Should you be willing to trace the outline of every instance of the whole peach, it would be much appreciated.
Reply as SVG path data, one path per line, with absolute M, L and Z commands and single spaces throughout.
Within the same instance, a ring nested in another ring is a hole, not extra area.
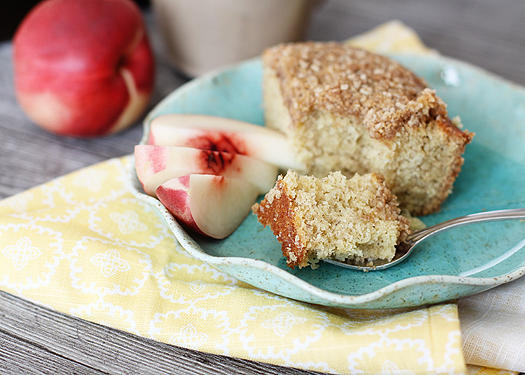
M 152 94 L 154 83 L 154 59 L 141 11 L 137 5 L 130 0 L 45 0 L 37 5 L 23 20 L 14 36 L 13 43 L 14 82 L 17 98 L 22 108 L 35 123 L 52 132 L 63 135 L 78 137 L 93 137 L 115 133 L 134 123 L 144 112 Z

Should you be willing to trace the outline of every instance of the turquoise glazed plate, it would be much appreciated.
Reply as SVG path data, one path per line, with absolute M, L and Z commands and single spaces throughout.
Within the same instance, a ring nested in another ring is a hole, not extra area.
M 374 309 L 409 307 L 442 302 L 474 294 L 517 279 L 525 273 L 525 222 L 518 220 L 468 226 L 442 233 L 418 246 L 409 259 L 401 264 L 382 271 L 366 272 L 343 269 L 323 262 L 317 270 L 288 268 L 277 241 L 269 228 L 263 228 L 253 215 L 249 215 L 240 227 L 226 240 L 212 240 L 185 232 L 158 200 L 144 194 L 133 172 L 131 172 L 134 194 L 155 207 L 165 219 L 182 246 L 193 256 L 238 279 L 275 294 L 310 303 L 347 308 Z M 525 89 L 465 63 L 442 57 L 404 56 L 391 56 L 425 79 L 447 103 L 451 118 L 460 115 L 465 128 L 476 134 L 472 143 L 467 147 L 463 169 L 455 183 L 453 193 L 443 205 L 439 213 L 420 218 L 429 225 L 459 216 L 489 210 L 525 207 Z M 263 125 L 263 112 L 261 102 L 261 61 L 256 59 L 196 79 L 176 90 L 155 107 L 146 118 L 142 143 L 146 142 L 150 121 L 157 116 L 168 113 L 192 113 L 227 117 Z M 512 252 L 505 259 L 489 268 L 483 267 L 493 259 Z M 473 269 L 481 270 L 466 277 L 462 275 Z

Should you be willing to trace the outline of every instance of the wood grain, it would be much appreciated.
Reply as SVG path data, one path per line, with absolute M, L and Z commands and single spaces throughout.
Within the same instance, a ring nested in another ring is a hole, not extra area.
M 5 374 L 266 374 L 315 374 L 310 372 L 208 354 L 175 347 L 88 322 L 49 310 L 0 291 L 0 373 Z M 342 40 L 389 20 L 398 19 L 415 29 L 427 45 L 440 51 L 445 55 L 471 62 L 519 84 L 525 84 L 525 28 L 522 24 L 525 19 L 525 3 L 521 0 L 508 0 L 501 2 L 489 0 L 450 0 L 442 1 L 420 0 L 329 0 L 321 7 L 312 19 L 307 38 L 315 40 Z M 22 112 L 14 96 L 11 58 L 12 46 L 7 42 L 0 44 L 0 198 L 4 198 L 83 167 L 111 158 L 129 154 L 142 135 L 140 122 L 127 131 L 106 138 L 82 140 L 52 135 L 35 126 Z M 162 57 L 161 46 L 150 14 L 146 13 L 151 26 L 154 47 L 158 54 L 156 90 L 150 108 L 170 92 L 187 81 L 171 70 Z

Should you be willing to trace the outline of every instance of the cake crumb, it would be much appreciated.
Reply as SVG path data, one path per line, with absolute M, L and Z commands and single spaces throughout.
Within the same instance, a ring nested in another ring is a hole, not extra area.
M 262 224 L 271 228 L 281 245 L 282 251 L 290 267 L 317 267 L 319 260 L 330 259 L 367 263 L 377 260 L 390 260 L 394 257 L 397 245 L 410 234 L 409 220 L 401 215 L 396 198 L 385 185 L 383 176 L 373 173 L 363 175 L 355 174 L 351 179 L 338 172 L 333 172 L 323 178 L 298 174 L 295 170 L 289 170 L 285 176 L 280 175 L 276 183 L 260 204 L 256 204 L 251 208 Z

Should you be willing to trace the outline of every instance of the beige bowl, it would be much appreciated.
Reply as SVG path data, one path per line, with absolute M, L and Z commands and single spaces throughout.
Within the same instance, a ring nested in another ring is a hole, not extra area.
M 163 39 L 167 57 L 175 69 L 189 76 L 198 76 L 215 68 L 259 55 L 265 48 L 283 42 L 298 41 L 304 36 L 312 11 L 320 1 L 316 0 L 158 0 L 152 0 L 154 14 Z

